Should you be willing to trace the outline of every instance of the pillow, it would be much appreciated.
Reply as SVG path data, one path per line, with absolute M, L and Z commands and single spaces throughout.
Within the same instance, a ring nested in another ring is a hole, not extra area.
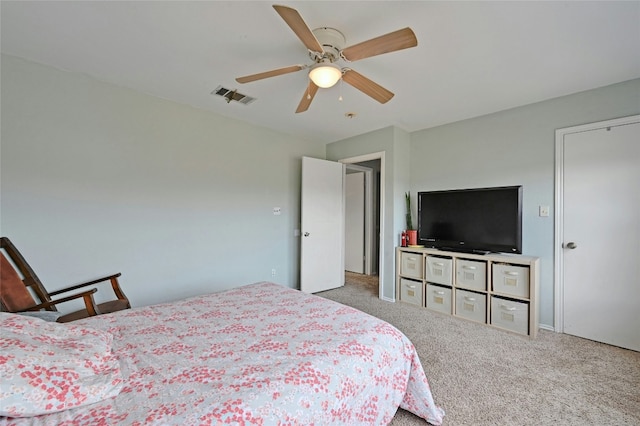
M 112 335 L 102 331 L 79 326 L 49 322 L 36 318 L 7 313 L 0 313 L 0 376 L 2 380 L 0 387 L 0 416 L 19 417 L 27 417 L 50 413 L 91 404 L 116 396 L 122 388 L 123 382 L 119 362 L 111 350 Z
M 52 311 L 46 311 L 32 311 L 16 312 L 20 315 L 29 316 L 42 319 L 43 320 L 52 322 L 56 322 L 61 315 L 62 317 L 62 312 Z

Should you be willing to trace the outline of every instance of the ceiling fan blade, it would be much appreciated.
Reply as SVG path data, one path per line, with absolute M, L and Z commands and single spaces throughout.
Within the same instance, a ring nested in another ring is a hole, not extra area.
M 236 78 L 237 83 L 246 83 L 266 78 L 273 77 L 289 73 L 294 72 L 307 68 L 307 66 L 303 65 L 296 65 L 287 67 L 273 70 L 251 75 Z
M 319 87 L 309 80 L 309 84 L 297 108 L 296 113 L 304 112 L 308 109 Z
M 346 48 L 342 50 L 342 54 L 345 59 L 351 62 L 370 57 L 382 54 L 400 50 L 417 46 L 417 39 L 413 31 L 408 27 L 357 44 Z
M 279 5 L 273 5 L 274 8 L 292 30 L 307 48 L 308 49 L 314 52 L 323 53 L 323 48 L 311 30 L 297 11 L 291 7 Z
M 349 69 L 343 73 L 343 81 L 383 104 L 389 101 L 394 95 L 393 93 L 376 83 L 353 70 Z

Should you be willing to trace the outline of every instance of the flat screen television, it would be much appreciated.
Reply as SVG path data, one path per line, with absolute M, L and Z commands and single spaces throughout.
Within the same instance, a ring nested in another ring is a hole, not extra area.
M 486 253 L 491 252 L 522 253 L 522 187 L 518 186 L 500 187 L 422 192 L 418 192 L 418 243 L 427 247 L 433 247 L 445 250 Z

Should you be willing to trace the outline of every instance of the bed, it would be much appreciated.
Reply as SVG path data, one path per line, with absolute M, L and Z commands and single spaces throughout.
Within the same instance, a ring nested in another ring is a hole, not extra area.
M 40 319 L 3 313 L 0 361 L 2 412 L 1 425 L 79 425 L 83 424 L 126 425 L 208 425 L 223 424 L 280 425 L 389 424 L 399 406 L 435 425 L 442 424 L 444 412 L 435 405 L 425 373 L 412 343 L 399 331 L 388 323 L 347 306 L 272 283 L 263 282 L 176 302 L 132 309 L 64 324 L 46 322 Z

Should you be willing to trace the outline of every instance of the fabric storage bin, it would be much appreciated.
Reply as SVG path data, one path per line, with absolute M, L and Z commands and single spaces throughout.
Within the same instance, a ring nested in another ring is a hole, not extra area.
M 522 334 L 528 334 L 529 326 L 529 304 L 526 302 L 515 301 L 499 297 L 492 296 L 491 301 L 491 324 L 495 326 L 513 331 Z
M 460 289 L 456 289 L 455 292 L 456 306 L 455 315 L 482 323 L 487 323 L 486 308 L 486 294 L 477 293 Z
M 452 289 L 448 287 L 444 287 L 431 284 L 426 284 L 426 307 L 433 310 L 448 314 L 452 314 L 452 305 L 451 300 Z
M 527 267 L 505 264 L 493 264 L 492 277 L 493 292 L 525 298 L 530 298 L 529 285 L 529 268 Z
M 400 279 L 400 299 L 401 301 L 421 306 L 423 305 L 423 286 L 422 282 L 405 279 Z
M 401 275 L 414 278 L 421 279 L 423 278 L 423 255 L 419 253 L 405 252 L 401 252 Z
M 463 259 L 456 259 L 456 286 L 476 290 L 485 291 L 487 290 L 486 281 L 487 263 L 482 261 L 475 261 Z
M 453 258 L 446 258 L 435 256 L 426 256 L 426 280 L 433 283 L 448 285 L 452 285 L 452 272 Z

